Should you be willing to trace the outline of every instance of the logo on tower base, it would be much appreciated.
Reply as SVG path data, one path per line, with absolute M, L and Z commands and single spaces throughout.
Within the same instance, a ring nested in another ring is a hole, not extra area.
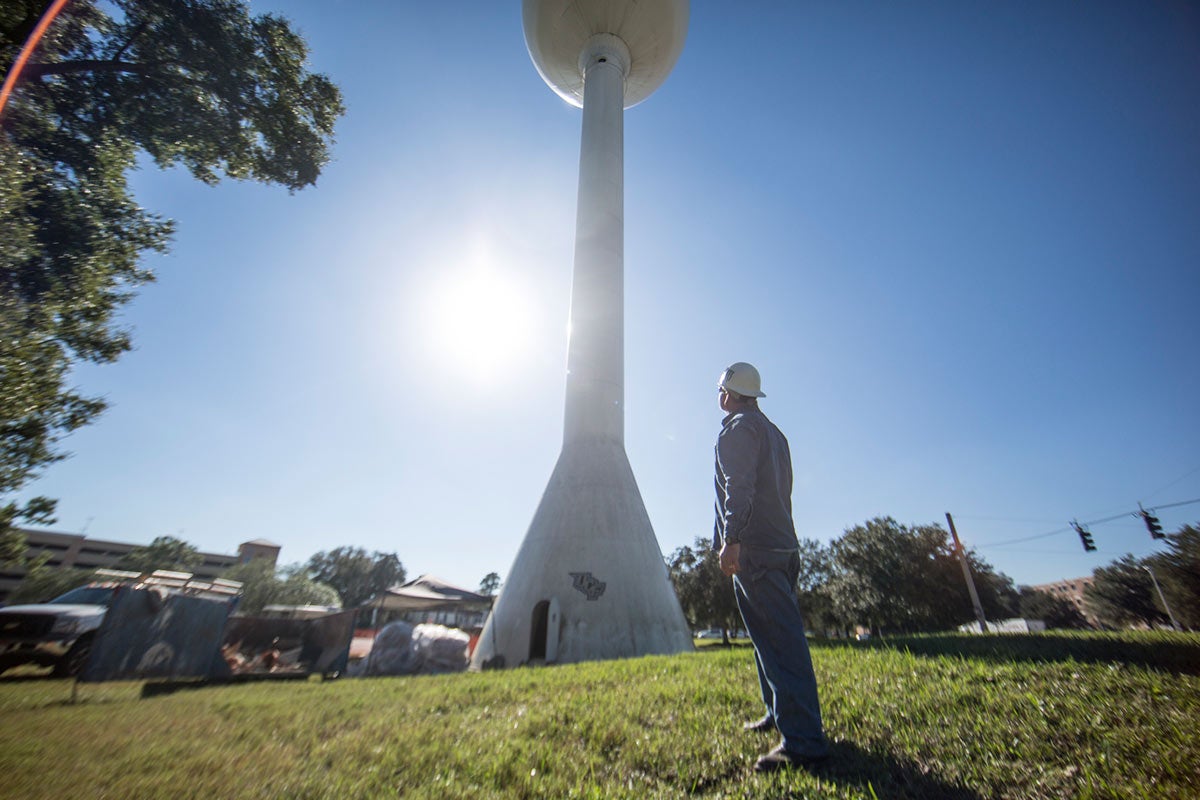
M 583 593 L 588 601 L 594 601 L 599 599 L 603 594 L 606 588 L 606 583 L 595 578 L 591 572 L 573 572 L 569 573 L 573 580 L 573 588 Z

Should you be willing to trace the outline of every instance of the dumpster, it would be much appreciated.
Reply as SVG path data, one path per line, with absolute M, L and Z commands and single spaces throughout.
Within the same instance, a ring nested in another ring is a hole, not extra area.
M 221 661 L 214 671 L 214 677 L 238 678 L 249 677 L 296 677 L 317 674 L 327 677 L 335 677 L 346 672 L 356 613 L 354 609 L 312 618 L 287 618 L 252 616 L 239 616 L 229 619 L 221 645 Z

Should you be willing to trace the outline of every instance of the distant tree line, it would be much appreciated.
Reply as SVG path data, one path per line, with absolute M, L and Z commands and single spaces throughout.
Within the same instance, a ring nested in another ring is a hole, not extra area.
M 878 517 L 849 529 L 827 545 L 811 539 L 800 539 L 801 568 L 797 589 L 809 628 L 822 634 L 847 635 L 860 626 L 877 633 L 914 633 L 952 630 L 976 618 L 950 534 L 938 524 L 905 526 L 888 517 Z M 1151 569 L 1180 625 L 1194 629 L 1200 622 L 1200 532 L 1192 525 L 1166 537 L 1167 551 L 1140 561 L 1129 555 L 1095 571 L 1092 585 L 1084 591 L 1087 614 L 1101 627 L 1158 626 L 1168 624 L 1168 616 L 1152 584 Z M 719 571 L 718 554 L 709 539 L 698 538 L 693 545 L 677 548 L 665 561 L 686 617 L 694 628 L 738 629 L 741 625 L 729 580 Z M 1042 620 L 1051 628 L 1084 628 L 1093 626 L 1070 601 L 1030 587 L 1017 587 L 972 550 L 964 550 L 985 616 L 990 621 L 1019 617 Z

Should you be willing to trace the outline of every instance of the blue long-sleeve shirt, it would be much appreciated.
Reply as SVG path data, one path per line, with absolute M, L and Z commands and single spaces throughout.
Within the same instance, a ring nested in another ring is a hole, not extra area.
M 713 548 L 719 548 L 725 543 L 739 543 L 748 547 L 779 551 L 794 551 L 798 547 L 791 510 L 792 469 L 789 445 L 783 433 L 755 406 L 726 415 L 716 445 L 715 485 L 716 493 L 716 519 Z

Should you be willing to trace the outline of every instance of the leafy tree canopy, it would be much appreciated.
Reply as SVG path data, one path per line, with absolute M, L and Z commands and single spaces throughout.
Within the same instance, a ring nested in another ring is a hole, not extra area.
M 10 605 L 44 603 L 70 590 L 86 584 L 94 578 L 94 572 L 86 569 L 50 567 L 43 561 L 31 566 L 20 583 L 6 599 Z
M 278 570 L 266 559 L 253 559 L 248 562 L 236 565 L 228 570 L 222 577 L 243 583 L 239 611 L 252 614 L 259 612 L 268 605 L 307 605 L 340 606 L 341 602 L 337 592 L 331 587 L 312 580 L 301 565 L 295 565 Z
M 255 16 L 238 0 L 75 0 L 67 4 L 34 53 L 0 118 L 0 386 L 0 499 L 15 492 L 44 466 L 64 457 L 56 445 L 62 436 L 93 420 L 105 407 L 104 401 L 80 395 L 67 381 L 77 362 L 110 363 L 131 347 L 129 332 L 117 326 L 115 314 L 153 274 L 140 263 L 145 253 L 166 251 L 173 224 L 137 206 L 125 179 L 143 152 L 160 167 L 183 166 L 197 179 L 214 184 L 222 176 L 280 184 L 293 191 L 313 184 L 328 158 L 335 121 L 344 111 L 339 89 L 326 77 L 306 71 L 307 45 L 285 19 L 270 15 Z M 0 5 L 0 63 L 11 64 L 46 7 L 45 0 L 8 0 Z M 45 500 L 0 506 L 0 536 L 9 535 L 13 520 L 50 523 Z
M 489 572 L 481 581 L 479 589 L 479 594 L 490 597 L 495 596 L 501 585 L 501 579 L 498 573 L 494 572 Z
M 1068 628 L 1081 629 L 1091 627 L 1087 621 L 1074 604 L 1067 600 L 1044 591 L 1027 586 L 1021 588 L 1019 594 L 1019 615 L 1026 619 L 1043 621 L 1048 628 Z
M 0 568 L 10 566 L 18 567 L 26 565 L 27 539 L 25 535 L 15 524 L 19 520 L 32 524 L 47 525 L 53 524 L 54 501 L 44 497 L 34 497 L 22 506 L 12 502 L 0 505 Z
M 878 517 L 848 530 L 831 545 L 833 565 L 828 590 L 835 617 L 847 625 L 862 624 L 880 630 L 915 632 L 951 629 L 976 618 L 955 550 L 947 532 L 938 525 L 905 526 L 888 517 Z M 1008 577 L 994 572 L 990 565 L 968 550 L 966 555 L 985 614 L 990 619 L 1010 617 L 1016 610 L 1016 591 Z
M 1142 561 L 1129 554 L 1104 567 L 1096 569 L 1093 574 L 1093 582 L 1084 589 L 1084 602 L 1090 614 L 1103 625 L 1115 628 L 1137 625 L 1155 626 L 1167 623 L 1168 618 L 1157 606 L 1151 578 Z
M 711 539 L 700 537 L 695 540 L 694 547 L 681 547 L 675 550 L 667 560 L 668 571 L 684 614 L 692 628 L 721 627 L 727 642 L 728 630 L 740 628 L 741 620 L 730 579 L 721 572 L 719 561 L 719 551 L 713 548 Z
M 335 588 L 345 608 L 356 608 L 386 589 L 405 581 L 406 572 L 396 553 L 376 552 L 369 554 L 362 548 L 350 547 L 340 547 L 328 552 L 320 552 L 311 557 L 305 568 L 310 578 Z
M 0 568 L 12 565 L 18 566 L 24 563 L 27 546 L 27 541 L 24 534 L 11 526 L 11 524 L 0 523 Z M 10 511 L 15 512 L 15 505 Z
M 203 557 L 195 547 L 185 541 L 169 536 L 155 538 L 149 545 L 135 547 L 114 565 L 117 569 L 148 573 L 156 570 L 191 571 L 202 563 Z
M 1170 610 L 1181 625 L 1192 630 L 1200 629 L 1200 528 L 1196 525 L 1185 525 L 1177 532 L 1167 535 L 1165 542 L 1167 550 L 1147 560 L 1160 584 L 1170 606 Z
M 797 584 L 797 594 L 800 608 L 808 628 L 814 631 L 826 631 L 839 626 L 833 610 L 833 605 L 829 595 L 828 585 L 833 572 L 832 554 L 830 548 L 813 539 L 799 538 L 800 569 Z

